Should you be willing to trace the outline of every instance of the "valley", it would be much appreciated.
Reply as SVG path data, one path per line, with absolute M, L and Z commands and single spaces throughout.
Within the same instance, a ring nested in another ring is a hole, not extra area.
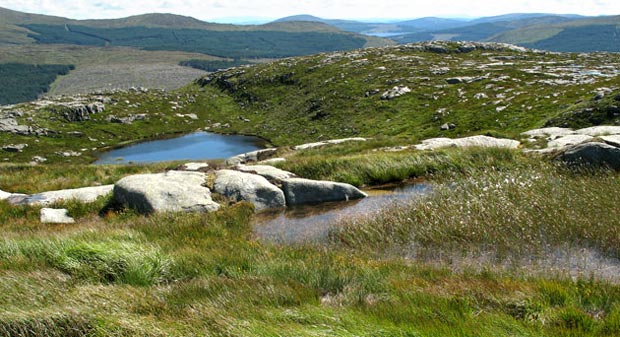
M 369 23 L 302 16 L 256 26 L 219 25 L 177 15 L 151 14 L 111 20 L 75 20 L 0 10 L 0 67 L 4 88 L 23 89 L 32 95 L 13 94 L 0 111 L 0 336 L 616 336 L 620 335 L 620 212 L 616 201 L 620 183 L 620 54 L 610 52 L 614 38 L 594 32 L 606 48 L 562 52 L 525 48 L 573 44 L 589 49 L 576 36 L 617 18 L 512 14 L 469 21 L 427 18 L 385 25 Z M 396 32 L 423 38 L 424 42 L 404 43 L 362 35 Z M 425 41 L 439 35 L 456 41 Z M 459 41 L 465 36 L 485 41 Z

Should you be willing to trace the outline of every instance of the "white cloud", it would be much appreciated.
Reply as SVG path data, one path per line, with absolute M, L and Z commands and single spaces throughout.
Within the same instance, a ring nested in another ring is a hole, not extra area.
M 190 16 L 205 20 L 211 20 L 223 17 L 267 17 L 274 18 L 298 14 L 310 14 L 328 18 L 411 18 L 427 16 L 468 17 L 486 16 L 520 12 L 572 13 L 586 15 L 620 15 L 620 0 L 593 0 L 589 1 L 579 0 L 471 0 L 467 1 L 443 0 L 424 1 L 412 0 L 301 0 L 297 1 L 285 0 L 136 0 L 129 1 L 116 0 L 0 0 L 0 6 L 21 11 L 81 19 L 92 18 L 115 18 L 152 12 L 171 13 Z

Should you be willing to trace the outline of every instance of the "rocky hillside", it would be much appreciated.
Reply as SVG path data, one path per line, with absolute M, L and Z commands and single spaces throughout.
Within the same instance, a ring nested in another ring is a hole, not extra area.
M 377 48 L 288 59 L 268 64 L 232 69 L 206 76 L 196 83 L 203 88 L 192 88 L 206 97 L 224 96 L 228 103 L 222 105 L 234 112 L 231 122 L 238 115 L 253 121 L 237 127 L 243 133 L 257 133 L 279 143 L 287 143 L 292 136 L 308 141 L 327 137 L 372 136 L 394 136 L 424 138 L 439 136 L 457 136 L 485 133 L 513 136 L 525 130 L 546 125 L 565 124 L 576 127 L 605 123 L 618 123 L 620 119 L 613 108 L 591 108 L 605 101 L 593 100 L 616 94 L 619 82 L 617 70 L 620 58 L 617 54 L 565 54 L 538 52 L 509 45 L 486 43 L 446 43 L 434 42 L 383 48 Z
M 41 155 L 51 161 L 91 162 L 100 151 L 138 140 L 198 130 L 258 135 L 277 145 L 291 145 L 330 139 L 362 136 L 389 140 L 393 145 L 406 144 L 434 137 L 455 138 L 481 134 L 519 139 L 521 132 L 545 126 L 580 128 L 596 125 L 620 125 L 620 83 L 617 70 L 620 65 L 620 56 L 615 54 L 570 54 L 539 52 L 504 44 L 484 43 L 436 42 L 323 54 L 279 60 L 271 63 L 238 67 L 205 76 L 191 85 L 172 93 L 144 90 L 101 92 L 95 95 L 68 96 L 0 108 L 0 142 L 3 146 L 27 144 L 16 151 L 2 153 L 7 161 L 30 161 Z

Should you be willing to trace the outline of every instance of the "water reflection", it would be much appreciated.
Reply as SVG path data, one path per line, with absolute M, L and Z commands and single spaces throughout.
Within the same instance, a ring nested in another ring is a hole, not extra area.
M 268 211 L 257 214 L 254 220 L 254 232 L 257 237 L 263 240 L 282 243 L 294 243 L 324 240 L 331 228 L 343 219 L 373 214 L 393 205 L 421 196 L 429 191 L 430 186 L 426 184 L 404 185 L 391 189 L 374 190 L 366 191 L 370 196 L 363 199 L 345 202 L 332 202 L 315 205 L 309 205 L 289 207 L 283 210 L 276 210 Z

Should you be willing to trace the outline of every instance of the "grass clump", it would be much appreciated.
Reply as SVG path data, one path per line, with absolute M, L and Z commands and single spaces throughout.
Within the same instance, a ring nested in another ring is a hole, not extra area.
M 449 149 L 429 152 L 425 151 L 407 151 L 399 152 L 367 151 L 360 153 L 347 153 L 343 154 L 337 149 L 333 149 L 329 152 L 317 150 L 306 151 L 289 157 L 285 163 L 280 164 L 281 168 L 295 173 L 300 176 L 315 179 L 331 180 L 344 182 L 359 186 L 378 185 L 404 181 L 411 178 L 428 177 L 432 175 L 466 174 L 478 167 L 493 167 L 501 169 L 522 165 L 528 162 L 527 158 L 516 151 L 505 149 L 470 148 L 457 150 Z
M 614 206 L 614 196 L 620 183 L 617 174 L 604 172 L 583 175 L 570 173 L 546 163 L 512 170 L 485 168 L 455 183 L 437 185 L 429 196 L 409 205 L 386 210 L 376 217 L 352 220 L 331 233 L 332 240 L 349 246 L 383 248 L 409 244 L 448 249 L 457 248 L 465 251 L 490 249 L 499 253 L 505 252 L 521 256 L 536 252 L 547 253 L 560 246 L 593 248 L 618 258 L 620 242 L 618 208 Z

